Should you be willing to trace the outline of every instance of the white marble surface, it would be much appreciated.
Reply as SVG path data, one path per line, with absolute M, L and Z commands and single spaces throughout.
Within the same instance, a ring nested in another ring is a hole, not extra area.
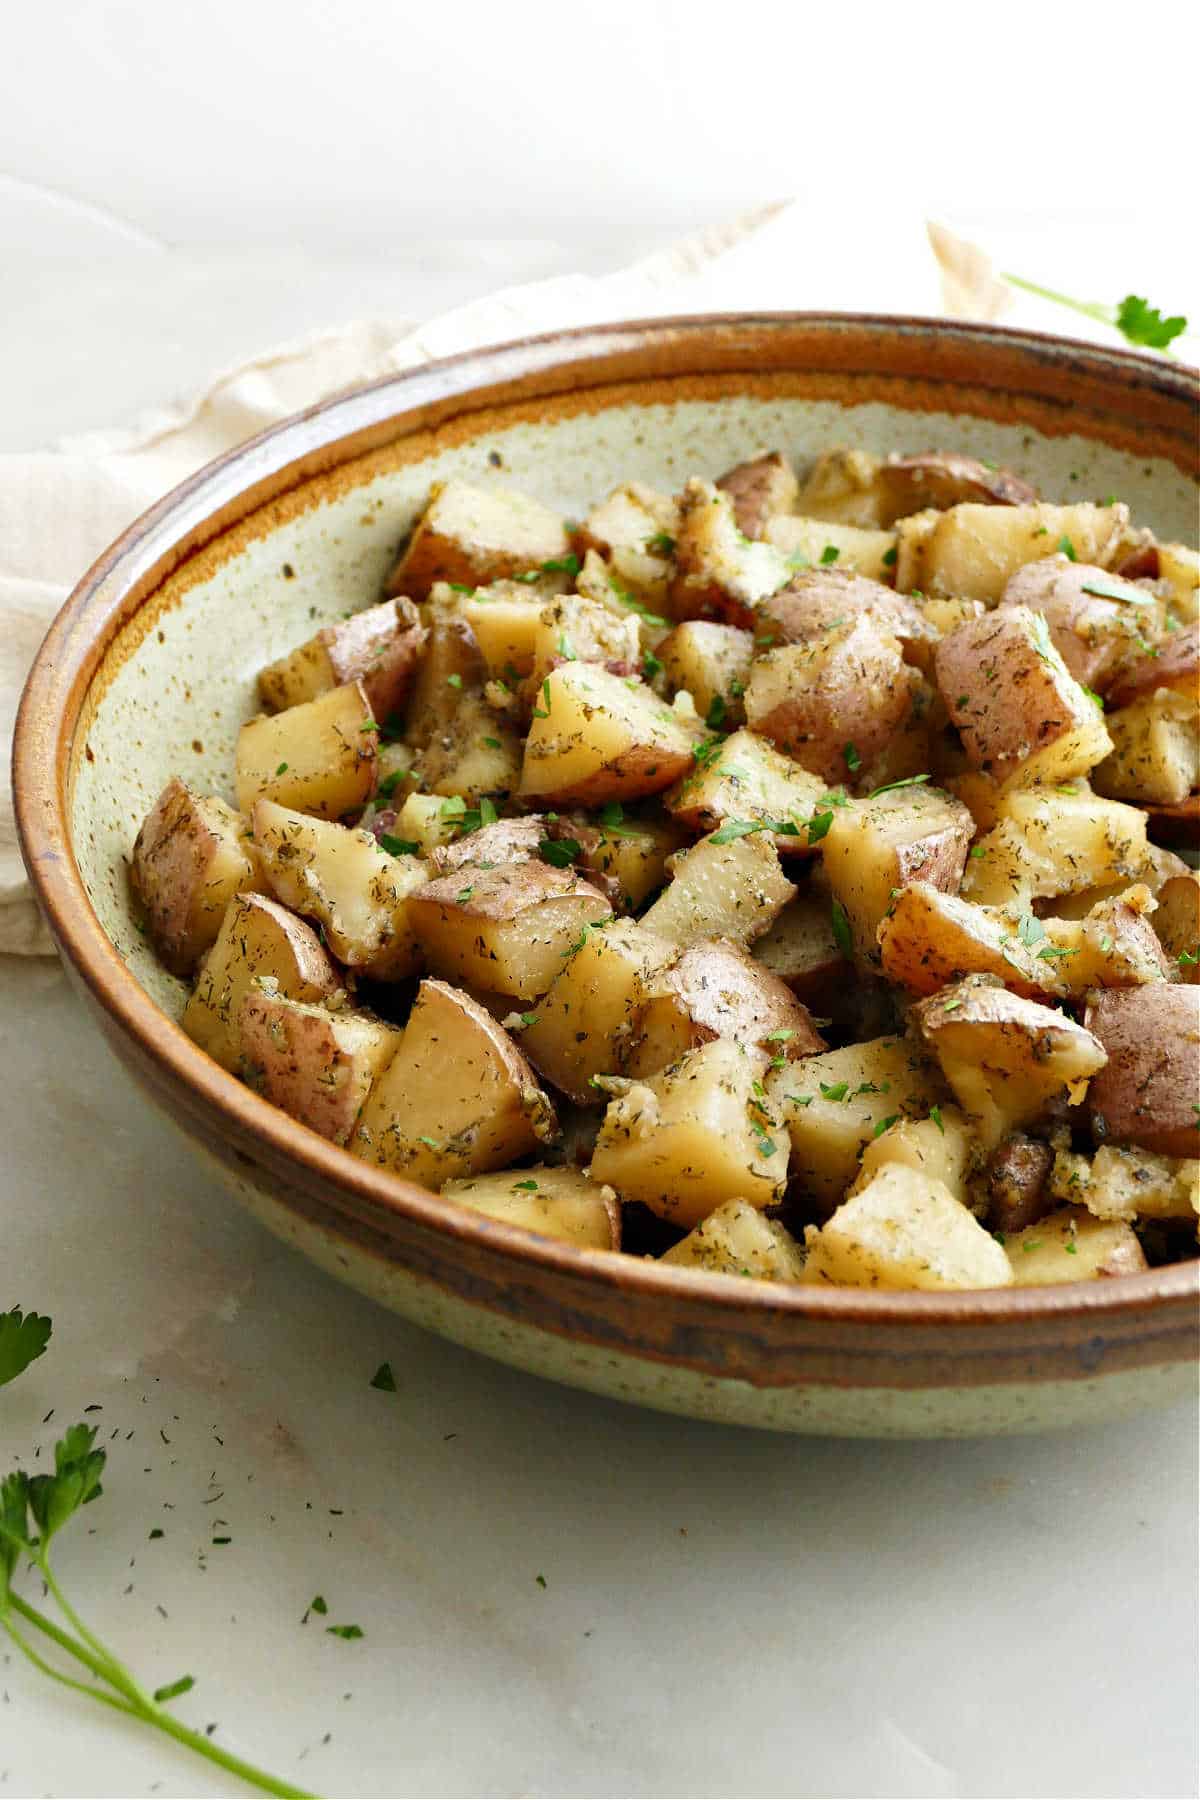
M 201 1173 L 127 1083 L 55 966 L 0 961 L 0 1303 L 39 1307 L 56 1320 L 50 1352 L 0 1397 L 0 1449 L 5 1467 L 90 1405 L 112 1452 L 105 1497 L 62 1545 L 61 1568 L 82 1608 L 156 1682 L 190 1671 L 198 1683 L 178 1711 L 280 1774 L 337 1795 L 1186 1796 L 1196 1787 L 1197 1420 L 1193 1407 L 1070 1438 L 920 1445 L 778 1440 L 661 1418 L 537 1383 L 420 1334 L 337 1287 L 262 1233 Z M 580 261 L 561 244 L 430 249 L 423 265 L 314 258 L 299 288 L 296 252 L 162 255 L 50 202 L 31 232 L 55 243 L 5 289 L 0 334 L 5 448 L 117 418 L 247 349 L 360 309 L 416 311 Z M 72 1701 L 0 1653 L 0 1793 L 92 1796 L 231 1792 L 183 1754 Z M 345 1643 L 300 1620 L 315 1593 L 366 1635 Z M 634 239 L 584 247 L 596 269 L 644 246 Z M 368 1386 L 385 1358 L 398 1376 L 394 1396 Z

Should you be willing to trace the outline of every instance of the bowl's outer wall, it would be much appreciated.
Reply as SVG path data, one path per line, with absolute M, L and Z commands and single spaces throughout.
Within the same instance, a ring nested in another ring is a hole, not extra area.
M 373 597 L 433 481 L 450 475 L 528 489 L 578 518 L 594 498 L 630 478 L 673 489 L 692 471 L 715 472 L 768 445 L 803 459 L 838 441 L 880 451 L 948 446 L 1011 465 L 1053 499 L 1125 497 L 1137 518 L 1168 538 L 1194 536 L 1196 485 L 1181 469 L 1184 406 L 1137 379 L 1103 389 L 1118 415 L 1101 419 L 1021 388 L 1021 356 L 996 333 L 973 340 L 969 387 L 924 386 L 887 370 L 887 343 L 870 344 L 885 372 L 662 375 L 663 346 L 648 329 L 641 386 L 590 389 L 576 370 L 534 369 L 533 386 L 563 391 L 481 408 L 439 398 L 437 370 L 426 376 L 421 410 L 404 410 L 413 382 L 370 395 L 364 420 L 351 399 L 273 434 L 237 468 L 199 478 L 152 529 L 139 529 L 81 591 L 53 668 L 34 676 L 19 730 L 18 801 L 27 853 L 54 927 L 118 1054 L 269 1223 L 361 1287 L 447 1333 L 545 1372 L 684 1410 L 803 1429 L 888 1429 L 876 1399 L 848 1410 L 848 1395 L 976 1393 L 976 1406 L 944 1403 L 944 1429 L 1018 1428 L 1096 1410 L 1106 1382 L 1142 1369 L 1157 1393 L 1195 1351 L 1195 1283 L 1178 1269 L 1114 1307 L 1115 1294 L 1080 1289 L 1037 1300 L 1025 1329 L 995 1295 L 964 1297 L 953 1328 L 918 1296 L 892 1321 L 844 1296 L 815 1296 L 811 1310 L 771 1307 L 766 1294 L 673 1276 L 648 1303 L 641 1264 L 547 1253 L 476 1220 L 450 1227 L 429 1205 L 379 1207 L 376 1176 L 296 1127 L 268 1142 L 254 1122 L 263 1105 L 206 1061 L 163 1019 L 131 1030 L 129 1008 L 112 1004 L 126 968 L 169 1018 L 178 1018 L 187 990 L 159 965 L 135 924 L 125 871 L 137 825 L 170 774 L 229 797 L 237 728 L 255 709 L 254 677 L 261 665 Z M 101 956 L 54 838 L 58 789 L 69 809 L 69 841 L 94 912 L 119 959 Z M 782 344 L 776 327 L 759 334 L 760 362 L 803 359 L 803 334 Z M 939 1406 L 923 1402 L 892 1417 L 899 1430 L 936 1430 Z M 178 1058 L 204 1064 L 201 1086 L 180 1077 Z M 56 757 L 60 789 L 29 775 Z M 742 360 L 754 364 L 755 328 L 743 326 Z M 307 454 L 305 482 L 276 467 Z M 205 546 L 183 556 L 175 543 L 189 532 Z M 248 508 L 244 489 L 257 479 L 263 504 Z M 617 341 L 621 375 L 635 353 Z M 1029 1384 L 1051 1384 L 1031 1409 Z M 866 328 L 851 348 L 863 360 Z M 706 353 L 693 333 L 692 361 Z

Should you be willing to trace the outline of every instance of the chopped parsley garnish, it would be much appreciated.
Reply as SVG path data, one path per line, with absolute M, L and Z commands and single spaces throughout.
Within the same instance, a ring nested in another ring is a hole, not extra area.
M 1099 694 L 1085 684 L 1080 683 L 1083 692 L 1092 703 L 1103 713 L 1104 709 L 1104 704 L 1103 700 Z
M 830 565 L 834 563 L 838 560 L 840 553 L 839 548 L 831 544 L 827 544 L 823 549 L 819 561 L 821 565 Z
M 549 560 L 540 565 L 540 572 L 544 574 L 564 573 L 573 578 L 579 573 L 582 565 L 579 557 L 572 552 L 563 557 Z
M 392 795 L 399 784 L 407 778 L 408 771 L 395 770 L 384 778 L 379 784 L 376 793 L 376 798 L 387 798 Z
M 1082 584 L 1082 592 L 1095 596 L 1144 607 L 1154 606 L 1153 598 L 1142 591 L 1125 583 L 1121 583 L 1111 578 L 1095 576 Z
M 643 678 L 649 685 L 664 669 L 664 665 L 660 659 L 651 652 L 644 652 L 642 668 Z
M 945 1129 L 942 1117 L 940 1106 L 936 1105 L 930 1106 L 929 1117 L 935 1124 L 941 1134 L 945 1136 Z
M 365 1634 L 360 1626 L 356 1624 L 339 1624 L 324 1627 L 327 1633 L 343 1640 L 354 1640 L 363 1638 Z
M 417 841 L 400 838 L 383 832 L 379 837 L 378 841 L 382 849 L 387 853 L 395 856 L 419 854 L 421 846 Z
M 519 1181 L 513 1184 L 515 1190 L 536 1191 L 538 1187 L 538 1182 L 531 1178 Z
M 283 761 L 276 767 L 275 774 L 276 777 L 280 776 L 287 771 L 289 765 L 287 761 Z
M 848 916 L 845 908 L 840 901 L 833 899 L 831 910 L 831 924 L 835 943 L 844 956 L 851 957 L 853 948 L 853 941 Z
M 808 840 L 810 845 L 820 842 L 827 834 L 833 821 L 834 814 L 832 809 L 813 814 L 807 825 Z
M 929 782 L 932 778 L 928 772 L 898 779 L 884 784 L 871 792 L 866 798 L 873 799 L 884 793 L 921 785 Z
M 715 694 L 712 699 L 707 711 L 705 721 L 707 728 L 711 731 L 718 731 L 722 728 L 727 712 L 727 704 L 725 698 L 720 694 Z
M 1024 914 L 1018 921 L 1017 934 L 1022 944 L 1029 948 L 1045 937 L 1045 929 L 1040 920 L 1031 914 Z
M 654 627 L 666 627 L 669 622 L 661 616 L 653 613 L 614 577 L 610 574 L 608 578 L 609 587 L 621 604 L 641 618 L 646 623 Z
M 750 820 L 744 819 L 735 819 L 727 821 L 711 834 L 711 843 L 721 845 L 764 830 L 767 822 L 761 819 Z
M 475 890 L 473 885 L 468 885 L 459 891 L 457 895 L 457 902 L 464 905 L 472 899 Z
M 600 811 L 601 822 L 606 832 L 610 835 L 630 837 L 640 835 L 642 828 L 635 822 L 626 822 L 623 804 L 615 799 L 604 803 Z
M 862 763 L 861 755 L 853 742 L 847 742 L 844 747 L 843 754 L 846 764 L 851 773 L 857 772 Z
M 1066 555 L 1069 561 L 1074 562 L 1078 560 L 1075 548 L 1069 536 L 1063 534 L 1059 539 L 1055 547 L 1056 551 Z
M 459 690 L 463 688 L 463 676 L 459 673 L 455 672 L 447 676 L 447 685 Z
M 840 1102 L 845 1100 L 849 1091 L 849 1082 L 844 1080 L 834 1084 L 819 1083 L 819 1090 L 822 1097 L 832 1102 Z
M 575 862 L 582 852 L 582 847 L 579 841 L 571 838 L 557 839 L 541 838 L 538 844 L 538 855 L 544 861 L 557 868 L 566 868 Z
M 671 556 L 674 552 L 676 547 L 676 540 L 672 535 L 664 530 L 657 533 L 646 540 L 644 547 L 646 551 L 654 555 L 665 557 Z
M 884 566 L 891 567 L 897 563 L 898 557 L 897 547 L 893 546 L 886 551 L 881 559 Z
M 542 683 L 541 694 L 545 703 L 544 710 L 534 707 L 532 716 L 536 718 L 546 718 L 550 716 L 551 702 L 551 694 L 548 676 Z
M 480 740 L 486 747 L 497 750 L 502 749 L 501 741 L 493 736 L 485 736 Z
M 873 1132 L 873 1138 L 878 1138 L 900 1119 L 900 1114 L 892 1114 L 883 1118 L 876 1123 Z
M 390 1392 L 397 1392 L 396 1384 L 393 1371 L 389 1362 L 385 1361 L 379 1365 L 369 1384 L 371 1388 L 381 1391 Z M 317 1610 L 314 1603 L 313 1610 Z

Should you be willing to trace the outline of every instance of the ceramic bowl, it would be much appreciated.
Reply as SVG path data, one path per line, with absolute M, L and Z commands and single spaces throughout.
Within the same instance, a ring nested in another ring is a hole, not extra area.
M 952 1294 L 827 1291 L 705 1276 L 630 1257 L 581 1252 L 457 1209 L 347 1154 L 282 1114 L 211 1062 L 178 1028 L 186 989 L 159 965 L 134 925 L 126 874 L 137 824 L 170 774 L 228 794 L 238 725 L 255 710 L 255 671 L 343 611 L 372 601 L 433 480 L 453 475 L 527 488 L 577 517 L 591 498 L 632 477 L 666 488 L 772 445 L 803 458 L 840 441 L 876 451 L 950 447 L 1012 465 L 1053 499 L 1121 494 L 1138 518 L 1168 537 L 1194 536 L 1196 376 L 1171 362 L 983 327 L 890 318 L 779 315 L 685 319 L 564 333 L 451 359 L 348 394 L 294 418 L 198 473 L 138 521 L 85 576 L 53 626 L 28 682 L 16 733 L 15 784 L 23 855 L 65 962 L 121 1061 L 190 1147 L 271 1231 L 375 1301 L 479 1351 L 552 1378 L 649 1406 L 742 1424 L 809 1433 L 946 1435 L 1030 1430 L 1101 1418 L 1175 1398 L 1195 1381 L 1198 1263 L 1093 1284 Z

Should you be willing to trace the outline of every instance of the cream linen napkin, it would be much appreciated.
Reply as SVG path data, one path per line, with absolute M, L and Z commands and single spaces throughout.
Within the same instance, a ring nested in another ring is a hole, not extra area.
M 220 374 L 193 399 L 140 418 L 132 427 L 71 438 L 46 451 L 0 457 L 0 742 L 5 770 L 22 682 L 48 624 L 81 573 L 138 514 L 202 464 L 266 427 L 341 389 L 462 350 L 553 328 L 655 314 L 743 307 L 868 308 L 993 316 L 1007 293 L 991 280 L 987 261 L 946 233 L 931 257 L 921 215 L 895 210 L 857 251 L 833 219 L 785 202 L 764 207 L 694 236 L 606 278 L 567 276 L 503 291 L 422 324 L 411 320 L 361 321 L 271 350 Z M 0 782 L 0 952 L 51 954 L 53 946 L 31 898 L 16 843 L 7 772 Z M 838 257 L 823 255 L 821 246 L 841 240 Z

